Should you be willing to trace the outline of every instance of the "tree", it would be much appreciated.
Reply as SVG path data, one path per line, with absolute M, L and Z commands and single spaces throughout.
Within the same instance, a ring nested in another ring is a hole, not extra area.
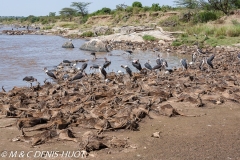
M 208 0 L 209 4 L 216 10 L 219 10 L 223 12 L 224 14 L 229 15 L 230 11 L 230 10 L 232 6 L 230 2 L 232 0 Z
M 55 17 L 56 16 L 56 12 L 50 12 L 49 15 L 49 17 Z
M 160 8 L 159 3 L 153 3 L 151 7 L 151 10 L 154 11 L 160 11 L 161 10 L 161 6 Z
M 175 0 L 174 3 L 178 6 L 187 7 L 185 8 L 193 9 L 198 8 L 198 0 Z
M 90 3 L 91 5 L 91 2 L 72 2 L 71 7 L 74 7 L 78 13 L 80 13 L 82 17 L 83 17 L 88 14 L 88 12 L 87 8 Z
M 59 10 L 60 15 L 68 17 L 71 22 L 73 16 L 76 15 L 77 12 L 78 11 L 72 8 L 63 8 L 60 12 Z
M 125 11 L 128 6 L 124 4 L 118 4 L 120 5 L 116 5 L 116 10 L 123 11 Z
M 111 13 L 111 9 L 109 8 L 104 7 L 104 8 L 101 9 L 101 12 L 105 14 L 110 14 Z
M 142 3 L 140 2 L 136 1 L 132 3 L 132 7 L 137 7 L 142 8 Z

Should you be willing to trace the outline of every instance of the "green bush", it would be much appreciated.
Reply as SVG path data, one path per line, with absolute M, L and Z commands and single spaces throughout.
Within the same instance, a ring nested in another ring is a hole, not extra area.
M 227 36 L 232 37 L 236 37 L 240 36 L 240 26 L 233 26 L 235 27 L 228 28 L 226 32 Z
M 160 11 L 161 10 L 161 6 L 160 8 L 159 3 L 153 3 L 151 7 L 151 10 L 154 11 Z
M 126 12 L 130 12 L 128 13 L 133 12 L 133 7 L 129 6 L 126 8 Z
M 145 35 L 141 38 L 143 38 L 143 40 L 148 41 L 153 41 L 157 40 L 157 38 L 150 35 Z
M 205 23 L 212 20 L 212 21 L 217 19 L 218 17 L 216 13 L 211 11 L 205 11 L 201 12 L 195 15 L 194 18 L 194 22 L 197 23 L 198 22 Z
M 81 37 L 93 37 L 94 35 L 95 34 L 91 31 L 87 31 L 83 33 L 82 32 Z
M 136 1 L 132 3 L 132 7 L 137 7 L 142 8 L 142 3 L 140 2 Z

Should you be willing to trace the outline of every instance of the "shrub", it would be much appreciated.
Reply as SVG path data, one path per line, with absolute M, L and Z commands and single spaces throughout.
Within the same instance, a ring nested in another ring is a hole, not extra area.
M 236 37 L 240 36 L 240 26 L 233 26 L 235 27 L 228 28 L 226 32 L 227 36 L 232 37 Z
M 142 3 L 140 2 L 136 1 L 132 3 L 132 7 L 137 7 L 142 8 Z
M 205 23 L 212 20 L 216 20 L 218 17 L 216 13 L 214 12 L 208 11 L 204 11 L 202 12 L 201 12 L 195 15 L 194 20 L 197 24 L 197 22 Z
M 226 27 L 219 27 L 221 28 L 216 28 L 215 33 L 216 38 L 217 37 L 222 36 L 226 36 L 226 29 L 227 31 Z
M 126 8 L 126 12 L 133 12 L 133 7 L 129 6 Z
M 153 41 L 157 40 L 157 38 L 150 35 L 144 35 L 142 38 L 146 41 Z
M 153 3 L 151 7 L 151 10 L 154 11 L 160 11 L 161 10 L 161 6 L 160 8 L 159 3 Z
M 83 33 L 82 32 L 81 37 L 93 37 L 94 35 L 95 34 L 91 31 L 87 31 Z
M 178 41 L 180 40 L 175 40 L 172 42 L 172 46 L 178 46 L 182 45 L 182 42 Z

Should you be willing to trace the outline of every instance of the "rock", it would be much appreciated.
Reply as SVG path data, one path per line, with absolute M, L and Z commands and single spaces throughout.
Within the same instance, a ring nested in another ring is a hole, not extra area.
M 97 39 L 93 39 L 83 44 L 80 48 L 82 50 L 92 51 L 97 52 L 108 52 L 108 50 L 106 46 L 107 46 L 106 43 L 101 40 Z
M 108 26 L 99 26 L 94 28 L 94 33 L 97 35 L 104 35 L 112 32 Z
M 72 42 L 65 42 L 62 46 L 62 48 L 74 48 L 74 44 L 73 46 Z
M 160 138 L 160 132 L 157 132 L 153 133 L 151 137 L 158 138 Z

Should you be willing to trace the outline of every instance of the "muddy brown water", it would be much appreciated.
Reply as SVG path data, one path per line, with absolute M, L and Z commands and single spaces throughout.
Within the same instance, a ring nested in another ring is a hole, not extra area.
M 103 65 L 105 56 L 112 62 L 109 68 L 106 69 L 107 73 L 112 71 L 116 72 L 120 70 L 124 72 L 124 69 L 120 67 L 121 64 L 129 66 L 134 72 L 137 71 L 132 65 L 131 63 L 133 59 L 139 59 L 144 68 L 144 63 L 150 60 L 152 66 L 156 65 L 156 59 L 158 53 L 154 53 L 150 51 L 134 51 L 133 56 L 131 57 L 121 53 L 125 52 L 121 50 L 115 50 L 110 53 L 111 55 L 107 53 L 96 53 L 97 59 L 93 61 L 89 51 L 84 51 L 79 49 L 81 45 L 85 42 L 85 40 L 79 39 L 75 39 L 71 42 L 74 44 L 75 48 L 71 49 L 62 48 L 62 44 L 69 40 L 60 36 L 32 35 L 8 35 L 0 34 L 0 57 L 1 61 L 0 66 L 0 85 L 4 87 L 6 91 L 11 90 L 15 86 L 21 87 L 28 85 L 22 80 L 26 76 L 34 76 L 42 85 L 45 78 L 48 78 L 46 74 L 44 73 L 43 68 L 46 67 L 49 69 L 53 69 L 55 67 L 65 59 L 70 60 L 89 59 L 88 64 L 86 71 L 87 73 L 94 72 L 89 70 L 89 67 L 93 64 Z M 190 57 L 185 55 L 178 55 L 174 53 L 159 52 L 168 62 L 170 68 L 176 67 L 180 67 L 180 62 L 178 61 L 182 58 L 187 58 L 190 62 Z M 77 64 L 77 67 L 81 67 L 82 63 L 81 62 Z M 1 28 L 2 31 L 5 28 Z

